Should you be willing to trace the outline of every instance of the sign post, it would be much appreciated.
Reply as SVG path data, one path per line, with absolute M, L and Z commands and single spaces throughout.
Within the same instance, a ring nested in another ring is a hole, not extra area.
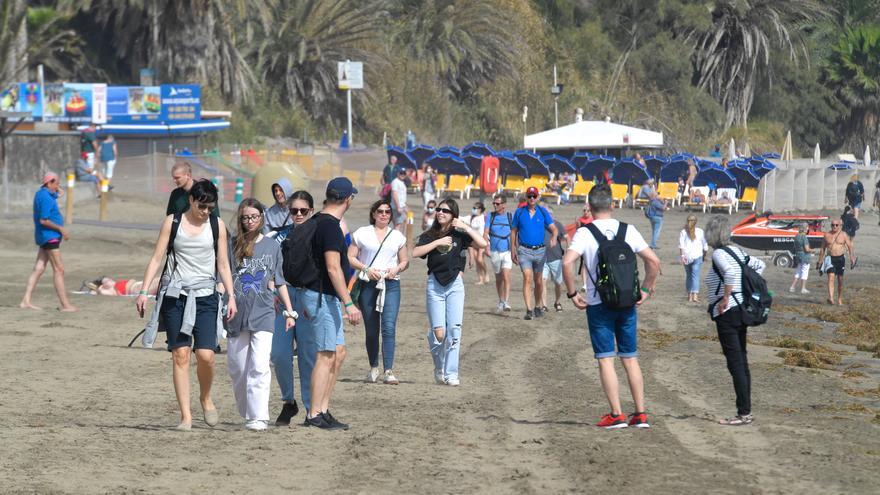
M 346 91 L 347 107 L 347 132 L 349 141 L 353 146 L 352 121 L 351 89 L 363 89 L 363 63 L 347 60 L 344 62 L 338 62 L 338 88 Z

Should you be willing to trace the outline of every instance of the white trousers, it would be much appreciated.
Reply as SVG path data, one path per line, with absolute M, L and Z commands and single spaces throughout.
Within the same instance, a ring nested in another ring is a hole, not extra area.
M 273 333 L 263 331 L 259 332 L 241 331 L 237 336 L 229 338 L 227 342 L 227 368 L 232 381 L 234 396 L 239 414 L 246 420 L 260 420 L 269 421 L 269 405 L 271 378 L 270 357 L 273 337 Z

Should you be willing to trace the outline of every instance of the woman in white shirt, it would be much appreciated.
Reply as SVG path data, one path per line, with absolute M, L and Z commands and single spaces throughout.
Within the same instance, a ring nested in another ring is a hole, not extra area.
M 701 267 L 708 251 L 708 246 L 702 229 L 696 227 L 697 223 L 697 217 L 691 214 L 687 218 L 686 223 L 679 236 L 679 246 L 682 265 L 684 266 L 686 274 L 686 287 L 689 302 L 699 303 L 700 279 Z
M 366 346 L 370 367 L 366 382 L 376 383 L 379 377 L 378 360 L 380 332 L 381 332 L 383 365 L 384 369 L 384 383 L 395 385 L 399 383 L 393 372 L 396 327 L 401 298 L 399 276 L 408 266 L 409 262 L 406 247 L 406 237 L 390 225 L 392 210 L 391 202 L 382 198 L 370 207 L 370 224 L 355 231 L 349 248 L 348 255 L 350 265 L 356 271 L 362 287 L 357 303 L 362 312 L 366 331 Z
M 482 285 L 489 282 L 489 276 L 484 255 L 486 249 L 479 249 L 475 247 L 468 248 L 470 259 L 470 267 L 476 265 L 476 269 L 478 277 L 478 281 L 475 285 Z M 469 225 L 482 237 L 485 229 L 485 208 L 482 202 L 476 202 L 471 211 L 471 216 L 466 219 Z
M 750 424 L 754 420 L 751 410 L 751 382 L 747 354 L 747 327 L 743 322 L 740 306 L 742 299 L 742 269 L 739 262 L 746 263 L 760 274 L 766 266 L 761 260 L 749 256 L 740 248 L 730 245 L 730 226 L 727 216 L 713 216 L 707 224 L 705 235 L 708 243 L 713 249 L 712 261 L 714 266 L 708 273 L 706 281 L 710 315 L 716 325 L 719 341 L 726 359 L 728 369 L 733 379 L 736 401 L 737 415 L 721 420 L 719 424 L 735 426 Z

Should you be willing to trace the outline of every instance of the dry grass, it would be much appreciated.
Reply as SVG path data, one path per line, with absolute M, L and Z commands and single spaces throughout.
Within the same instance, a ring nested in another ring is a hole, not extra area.
M 718 341 L 718 339 L 717 335 L 701 335 L 697 336 L 693 336 L 690 338 L 694 340 L 709 341 Z
M 786 305 L 782 304 L 774 305 L 776 311 L 796 314 L 824 322 L 832 322 L 838 324 L 836 331 L 838 336 L 834 341 L 845 345 L 860 346 L 864 349 L 872 348 L 876 358 L 880 356 L 880 349 L 876 346 L 880 345 L 880 327 L 877 323 L 880 319 L 880 307 L 877 303 L 880 298 L 880 289 L 874 288 L 857 288 L 846 291 L 848 303 L 843 307 L 811 304 L 807 305 Z
M 867 378 L 868 375 L 862 372 L 854 370 L 848 369 L 844 370 L 842 374 L 843 378 L 852 379 L 858 379 Z
M 790 349 L 794 349 L 829 354 L 840 354 L 840 353 L 824 346 L 811 342 L 803 342 L 788 336 L 784 336 L 758 343 L 760 345 Z
M 814 369 L 834 369 L 834 365 L 839 365 L 841 361 L 841 356 L 836 354 L 808 351 L 797 349 L 788 349 L 779 352 L 777 356 L 783 358 L 785 364 L 791 366 L 796 366 Z
M 639 339 L 646 340 L 652 343 L 655 349 L 662 349 L 666 348 L 675 343 L 687 339 L 684 337 L 679 337 L 662 331 L 656 330 L 638 329 L 638 335 Z
M 780 323 L 781 327 L 797 330 L 805 330 L 818 332 L 822 330 L 823 326 L 819 323 L 805 322 L 801 322 L 793 320 L 785 320 Z
M 876 388 L 868 389 L 851 389 L 845 388 L 844 391 L 848 394 L 855 397 L 866 398 L 880 398 L 880 385 Z

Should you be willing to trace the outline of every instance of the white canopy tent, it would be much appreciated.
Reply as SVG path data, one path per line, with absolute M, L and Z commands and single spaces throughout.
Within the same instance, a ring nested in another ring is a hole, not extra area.
M 620 148 L 660 148 L 664 146 L 663 132 L 655 132 L 647 130 L 604 121 L 581 121 L 565 126 L 530 135 L 524 137 L 524 149 L 533 150 L 593 149 Z

